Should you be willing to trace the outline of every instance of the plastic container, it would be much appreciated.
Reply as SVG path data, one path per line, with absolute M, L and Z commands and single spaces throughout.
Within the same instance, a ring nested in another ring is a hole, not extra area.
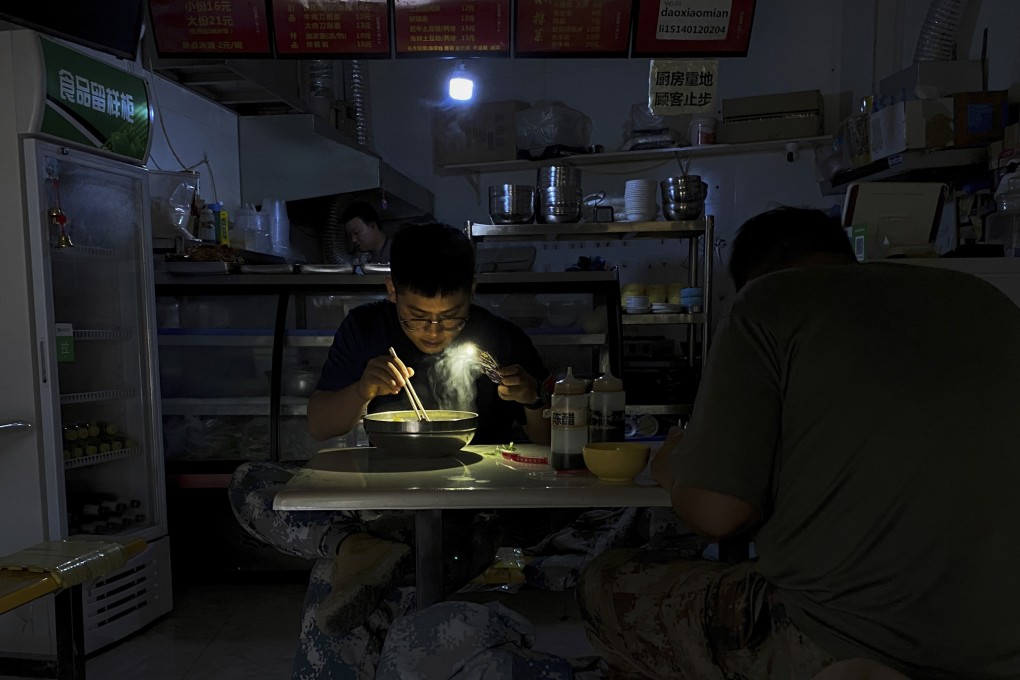
M 212 242 L 216 242 L 216 215 L 210 207 L 206 206 L 201 209 L 199 213 L 199 223 L 196 237 L 203 241 Z
M 711 145 L 716 143 L 716 131 L 717 121 L 714 117 L 706 116 L 697 116 L 692 119 L 689 129 L 690 146 L 696 146 Z
M 571 367 L 567 367 L 565 376 L 555 383 L 551 404 L 551 460 L 553 468 L 559 470 L 584 469 L 583 449 L 588 439 L 588 398 L 585 392 L 585 383 L 574 377 Z
M 290 246 L 289 228 L 290 224 L 285 201 L 281 199 L 265 198 L 263 202 L 261 212 L 266 215 L 271 243 L 272 253 L 286 257 L 289 252 Z
M 625 438 L 625 393 L 622 380 L 614 376 L 610 372 L 606 372 L 593 382 L 589 399 L 588 442 L 622 442 Z
M 1000 184 L 1001 192 L 995 195 L 997 211 L 988 217 L 986 221 L 985 238 L 986 243 L 1003 245 L 1005 257 L 1020 257 L 1020 175 L 1009 178 L 1004 189 Z

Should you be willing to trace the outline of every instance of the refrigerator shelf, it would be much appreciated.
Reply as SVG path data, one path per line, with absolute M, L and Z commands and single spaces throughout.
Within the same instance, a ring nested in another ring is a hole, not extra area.
M 131 457 L 139 454 L 143 450 L 139 447 L 132 447 L 113 451 L 72 459 L 65 460 L 64 465 L 65 469 L 70 469 L 86 467 L 115 460 Z
M 68 248 L 59 248 L 55 247 L 51 248 L 51 256 L 74 258 L 82 257 L 108 259 L 122 258 L 125 256 L 120 252 L 113 249 L 90 246 L 78 245 Z
M 135 389 L 125 389 L 121 390 L 108 390 L 74 393 L 60 394 L 60 405 L 88 403 L 133 398 L 135 395 Z

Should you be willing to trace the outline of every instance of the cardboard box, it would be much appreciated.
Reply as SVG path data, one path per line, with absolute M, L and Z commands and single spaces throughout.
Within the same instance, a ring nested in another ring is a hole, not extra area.
M 950 195 L 949 186 L 939 183 L 911 182 L 858 182 L 850 185 L 845 198 L 841 222 L 849 235 L 858 261 L 882 259 L 888 257 L 932 256 L 936 254 L 934 246 L 945 205 Z
M 1008 121 L 1009 111 L 1007 91 L 959 93 L 953 96 L 955 123 L 955 145 L 961 147 L 982 146 L 1004 137 L 1004 129 Z
M 722 105 L 724 128 L 723 142 L 736 143 L 820 136 L 823 132 L 822 97 L 818 89 L 788 93 L 728 99 L 724 99 Z
M 870 127 L 871 159 L 877 160 L 909 150 L 947 147 L 954 145 L 954 119 L 952 98 L 904 101 L 893 104 L 870 115 Z
M 954 61 L 926 61 L 918 62 L 881 80 L 879 86 L 879 94 L 905 100 L 923 97 L 928 99 L 952 95 L 956 93 L 981 90 L 982 84 L 982 70 L 980 60 L 956 60 Z
M 528 106 L 522 102 L 508 100 L 503 101 L 480 103 L 470 106 L 445 109 L 433 109 L 433 148 L 434 164 L 438 167 L 453 165 L 511 160 L 517 159 L 516 128 L 516 112 Z

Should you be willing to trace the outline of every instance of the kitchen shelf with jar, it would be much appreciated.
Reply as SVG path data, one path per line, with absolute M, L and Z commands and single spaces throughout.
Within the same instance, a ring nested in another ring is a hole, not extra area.
M 569 155 L 555 158 L 536 160 L 512 160 L 448 165 L 439 167 L 438 171 L 450 174 L 467 174 L 477 191 L 479 182 L 478 175 L 499 172 L 525 171 L 552 165 L 588 166 L 594 172 L 598 172 L 597 166 L 659 163 L 670 162 L 675 160 L 779 152 L 785 156 L 788 152 L 788 145 L 794 144 L 799 148 L 814 148 L 831 146 L 833 139 L 830 135 L 813 137 L 728 144 L 724 143 L 707 145 Z
M 669 417 L 690 415 L 693 398 L 694 387 L 675 391 L 683 398 L 660 400 L 667 403 L 634 403 L 649 400 L 644 394 L 669 394 L 668 390 L 659 390 L 660 383 L 676 377 L 686 383 L 696 380 L 708 351 L 710 339 L 710 302 L 712 293 L 711 278 L 714 250 L 713 235 L 715 219 L 711 216 L 704 216 L 696 220 L 684 221 L 605 222 L 503 224 L 467 223 L 467 234 L 476 242 L 642 239 L 676 239 L 687 244 L 687 286 L 702 287 L 705 305 L 696 313 L 660 313 L 634 314 L 624 313 L 618 303 L 612 311 L 618 321 L 621 342 L 627 341 L 623 328 L 656 327 L 676 327 L 684 338 L 682 350 L 679 354 L 685 360 L 686 368 L 681 371 L 675 365 L 676 359 L 649 363 L 650 369 L 657 374 L 647 391 L 634 370 L 629 376 L 626 364 L 612 371 L 617 375 L 622 375 L 628 395 L 628 414 L 646 414 Z
M 198 475 L 221 478 L 246 459 L 305 460 L 322 445 L 308 438 L 305 421 L 307 399 L 341 320 L 351 307 L 385 297 L 384 275 L 323 274 L 228 274 L 177 276 L 159 272 L 155 276 L 164 426 L 168 473 L 173 480 Z M 592 297 L 591 307 L 603 305 L 605 318 L 595 333 L 578 328 L 525 328 L 540 351 L 568 351 L 576 355 L 581 347 L 618 370 L 620 358 L 619 289 L 614 271 L 570 273 L 483 273 L 478 276 L 476 299 L 481 305 L 517 293 L 585 293 Z M 294 393 L 289 380 L 297 374 L 305 374 L 307 392 Z M 355 445 L 363 442 L 356 431 L 334 444 Z M 215 450 L 202 449 L 203 437 L 216 444 Z

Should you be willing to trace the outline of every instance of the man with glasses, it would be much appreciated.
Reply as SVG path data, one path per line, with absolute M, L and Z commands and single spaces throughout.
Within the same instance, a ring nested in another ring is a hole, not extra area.
M 309 431 L 318 441 L 342 435 L 356 427 L 363 413 L 408 409 L 404 386 L 413 375 L 415 390 L 426 409 L 455 408 L 479 413 L 474 443 L 502 444 L 512 440 L 516 422 L 532 442 L 547 444 L 550 440 L 550 423 L 544 416 L 548 372 L 528 336 L 521 329 L 471 302 L 475 282 L 473 249 L 465 233 L 442 223 L 406 226 L 393 237 L 390 251 L 391 275 L 386 279 L 387 299 L 356 307 L 341 323 L 307 408 Z M 389 621 L 413 608 L 413 589 L 397 587 L 411 566 L 413 515 L 408 512 L 289 512 L 272 510 L 273 498 L 298 468 L 269 462 L 247 462 L 233 474 L 228 494 L 235 515 L 246 532 L 290 555 L 316 560 L 310 578 L 293 678 L 318 678 L 352 672 L 373 675 Z M 496 516 L 469 511 L 444 514 L 446 588 L 452 591 L 490 565 L 503 536 Z M 487 352 L 500 364 L 498 386 L 481 372 L 470 378 L 475 394 L 475 404 L 450 403 L 442 387 L 449 381 L 436 372 L 445 352 L 469 341 Z M 389 354 L 393 346 L 399 360 Z
M 550 421 L 542 416 L 546 403 L 541 385 L 549 374 L 529 338 L 520 328 L 471 303 L 474 286 L 474 253 L 467 236 L 449 225 L 430 224 L 407 227 L 395 236 L 391 247 L 391 276 L 386 279 L 387 300 L 364 305 L 351 311 L 338 330 L 317 387 L 308 404 L 309 431 L 319 441 L 352 431 L 366 408 L 369 413 L 406 409 L 405 380 L 416 374 L 415 389 L 426 409 L 454 407 L 479 413 L 474 443 L 505 443 L 513 440 L 513 423 L 519 423 L 531 442 L 546 444 L 550 441 Z M 479 374 L 474 382 L 476 397 L 475 405 L 449 403 L 441 392 L 444 379 L 457 376 L 430 377 L 441 373 L 437 365 L 446 349 L 469 342 L 486 351 L 501 365 L 499 386 Z M 395 348 L 399 360 L 390 355 L 389 347 Z

